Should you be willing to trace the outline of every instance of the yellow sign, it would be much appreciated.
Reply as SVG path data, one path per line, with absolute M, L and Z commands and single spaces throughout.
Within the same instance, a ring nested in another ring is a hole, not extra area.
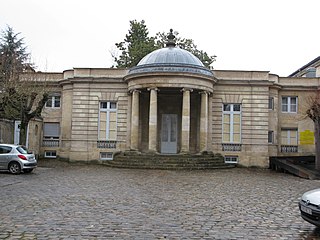
M 309 130 L 304 130 L 306 131 L 300 132 L 300 145 L 309 145 L 314 144 L 314 132 L 313 132 Z

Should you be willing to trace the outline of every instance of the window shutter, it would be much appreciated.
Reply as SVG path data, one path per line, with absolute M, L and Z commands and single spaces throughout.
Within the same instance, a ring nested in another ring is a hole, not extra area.
M 59 137 L 60 133 L 60 127 L 59 123 L 44 123 L 44 136 L 57 137 Z

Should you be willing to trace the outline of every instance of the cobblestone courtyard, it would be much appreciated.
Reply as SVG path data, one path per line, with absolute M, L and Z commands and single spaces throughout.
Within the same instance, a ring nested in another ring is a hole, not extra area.
M 303 179 L 287 174 L 273 172 L 268 170 L 235 168 L 227 170 L 181 171 L 115 169 L 96 165 L 75 165 L 54 161 L 40 162 L 40 166 L 31 174 L 12 175 L 0 171 L 0 239 L 320 239 L 320 230 L 300 218 L 298 207 L 298 200 L 302 193 L 308 190 L 320 187 L 320 181 Z

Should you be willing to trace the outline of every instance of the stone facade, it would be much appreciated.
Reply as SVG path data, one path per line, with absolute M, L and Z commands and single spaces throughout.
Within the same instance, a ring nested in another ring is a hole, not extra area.
M 313 122 L 304 115 L 308 105 L 308 100 L 319 87 L 319 74 L 312 78 L 301 76 L 280 77 L 265 71 L 233 71 L 213 70 L 212 75 L 205 73 L 173 71 L 160 72 L 156 69 L 153 73 L 148 67 L 147 72 L 118 69 L 106 69 L 76 68 L 59 73 L 36 73 L 41 77 L 46 78 L 52 85 L 52 102 L 57 101 L 56 106 L 50 105 L 43 110 L 43 122 L 33 121 L 29 126 L 29 148 L 46 157 L 57 157 L 74 161 L 103 161 L 112 159 L 114 153 L 121 151 L 135 151 L 159 154 L 182 154 L 186 153 L 199 154 L 206 152 L 221 153 L 227 161 L 235 162 L 243 166 L 269 167 L 269 156 L 293 156 L 314 154 Z M 318 66 L 313 62 L 316 74 L 320 72 Z
M 14 135 L 14 121 L 10 121 L 5 119 L 0 119 L 0 143 L 10 143 L 14 141 L 13 139 Z

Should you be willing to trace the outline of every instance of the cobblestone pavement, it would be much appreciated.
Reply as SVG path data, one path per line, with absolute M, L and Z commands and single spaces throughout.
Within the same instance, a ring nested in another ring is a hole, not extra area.
M 224 170 L 189 171 L 142 170 L 116 169 L 95 165 L 75 165 L 50 160 L 50 162 L 40 162 L 40 166 L 32 174 L 11 175 L 0 171 L 0 239 L 320 239 L 320 230 L 301 219 L 298 208 L 298 200 L 302 193 L 308 190 L 320 187 L 320 181 L 302 179 L 288 174 L 273 172 L 269 170 L 239 168 Z

